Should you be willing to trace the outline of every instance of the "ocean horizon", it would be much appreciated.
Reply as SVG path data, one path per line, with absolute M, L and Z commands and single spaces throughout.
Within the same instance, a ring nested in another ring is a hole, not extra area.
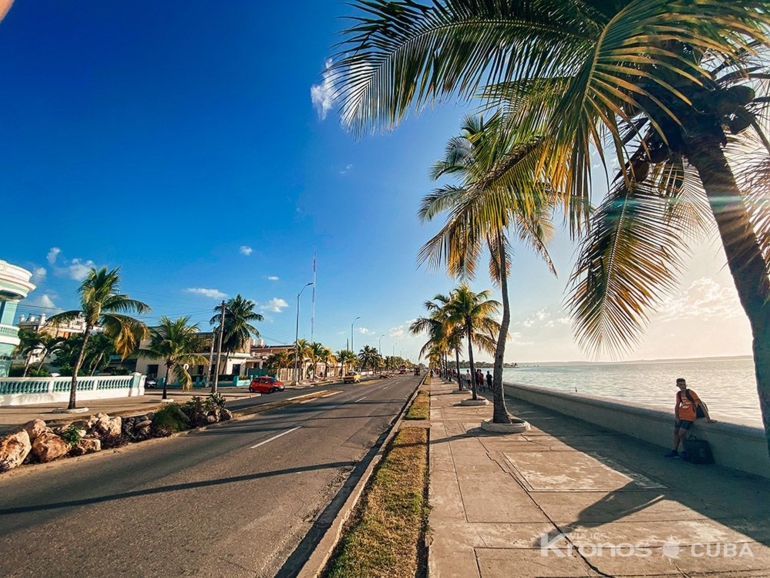
M 569 393 L 585 394 L 671 412 L 673 421 L 673 409 L 677 388 L 674 381 L 681 376 L 687 379 L 688 387 L 695 391 L 707 404 L 711 415 L 716 420 L 762 428 L 762 423 L 752 356 L 731 356 L 607 362 L 520 362 L 516 368 L 504 368 L 503 375 L 504 382 L 543 387 Z

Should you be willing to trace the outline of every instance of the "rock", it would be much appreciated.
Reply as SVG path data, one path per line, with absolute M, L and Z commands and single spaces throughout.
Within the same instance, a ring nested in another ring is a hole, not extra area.
M 133 432 L 133 439 L 137 441 L 142 441 L 152 437 L 152 421 L 145 421 L 135 425 Z
M 39 419 L 35 419 L 24 424 L 16 428 L 15 432 L 26 431 L 29 437 L 31 443 L 38 437 L 41 433 L 51 432 L 51 429 L 46 425 L 45 421 Z
M 22 464 L 30 452 L 32 448 L 29 436 L 25 429 L 0 438 L 0 472 L 4 472 L 17 467 Z
M 80 439 L 70 450 L 70 455 L 74 456 L 78 456 L 101 451 L 101 441 L 98 439 Z
M 111 418 L 106 414 L 97 414 L 98 420 L 93 425 L 90 432 L 96 437 L 101 439 L 107 437 L 116 437 L 121 435 L 122 431 L 122 419 L 118 416 Z
M 223 408 L 221 410 L 221 421 L 226 421 L 232 419 L 233 415 L 231 411 L 227 409 Z
M 69 444 L 60 437 L 52 433 L 44 433 L 37 437 L 32 446 L 32 451 L 39 462 L 46 463 L 55 460 L 67 454 L 71 449 Z
M 217 416 L 214 414 L 210 414 L 206 416 L 206 422 L 209 424 L 217 423 Z

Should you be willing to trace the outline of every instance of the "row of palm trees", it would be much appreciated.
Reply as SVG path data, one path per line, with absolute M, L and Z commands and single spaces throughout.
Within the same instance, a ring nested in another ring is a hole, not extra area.
M 85 320 L 84 334 L 65 339 L 23 332 L 20 350 L 26 358 L 24 373 L 26 377 L 33 355 L 44 356 L 54 353 L 72 367 L 72 378 L 68 410 L 77 408 L 77 378 L 84 368 L 92 374 L 102 368 L 114 353 L 124 359 L 134 353 L 153 359 L 163 360 L 166 367 L 162 398 L 167 399 L 167 385 L 172 375 L 184 389 L 191 387 L 193 379 L 187 367 L 210 364 L 210 356 L 203 355 L 207 342 L 200 334 L 198 324 L 190 323 L 189 315 L 173 319 L 162 315 L 159 325 L 151 328 L 129 314 L 143 314 L 151 311 L 151 307 L 120 292 L 119 269 L 92 269 L 79 287 L 80 308 L 51 316 L 49 323 L 54 326 L 77 319 Z M 356 355 L 353 351 L 343 350 L 333 354 L 331 349 L 320 344 L 299 340 L 293 352 L 276 354 L 267 361 L 269 367 L 279 370 L 296 362 L 303 368 L 307 366 L 313 379 L 319 362 L 325 365 L 324 376 L 328 371 L 328 364 L 341 363 L 344 371 L 348 366 L 375 370 L 389 363 L 395 368 L 396 359 L 383 359 L 374 347 L 366 346 Z M 217 326 L 210 340 L 212 353 L 214 341 L 221 337 L 221 351 L 225 353 L 225 367 L 229 355 L 248 346 L 252 336 L 259 337 L 259 330 L 252 324 L 263 320 L 263 316 L 255 311 L 256 303 L 239 295 L 215 307 L 210 323 Z M 138 347 L 143 340 L 149 340 L 144 348 Z M 102 327 L 102 333 L 93 333 L 96 327 Z
M 648 313 L 674 285 L 690 242 L 717 229 L 738 294 L 751 326 L 758 392 L 770 452 L 770 208 L 767 201 L 770 142 L 766 135 L 770 36 L 770 0 L 616 0 L 504 0 L 490 3 L 476 0 L 353 0 L 356 11 L 330 72 L 345 124 L 358 134 L 380 128 L 392 130 L 410 111 L 451 95 L 462 100 L 477 98 L 488 118 L 482 131 L 469 130 L 473 177 L 426 199 L 424 218 L 447 211 L 447 225 L 424 255 L 446 263 L 451 273 L 471 275 L 480 248 L 487 244 L 498 272 L 507 270 L 507 234 L 517 222 L 525 229 L 548 205 L 559 208 L 581 248 L 567 297 L 578 342 L 590 352 L 608 351 L 614 355 L 633 346 L 645 328 Z M 597 207 L 592 206 L 593 162 L 603 165 L 609 191 Z M 496 358 L 505 342 L 500 338 Z

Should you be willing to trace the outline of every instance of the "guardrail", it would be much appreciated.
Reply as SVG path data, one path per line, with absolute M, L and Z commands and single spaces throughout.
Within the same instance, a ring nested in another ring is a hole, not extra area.
M 68 401 L 71 388 L 71 377 L 47 377 L 45 378 L 0 378 L 0 406 L 14 406 L 44 403 L 55 403 Z M 78 400 L 87 400 L 126 397 L 133 397 L 144 394 L 144 386 L 145 376 L 139 373 L 134 373 L 127 376 L 107 376 L 77 377 L 77 390 Z
M 505 396 L 522 400 L 609 429 L 670 449 L 673 439 L 674 420 L 673 413 L 593 396 L 555 391 L 546 388 L 517 384 L 504 384 Z M 764 431 L 760 428 L 724 422 L 709 424 L 699 419 L 692 428 L 697 437 L 708 441 L 717 464 L 764 477 L 770 478 L 770 460 Z

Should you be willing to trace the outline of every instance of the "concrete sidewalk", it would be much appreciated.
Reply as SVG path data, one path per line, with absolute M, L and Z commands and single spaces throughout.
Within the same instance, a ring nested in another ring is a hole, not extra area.
M 495 578 L 550 576 L 568 577 L 603 576 L 720 576 L 743 577 L 770 576 L 770 480 L 715 466 L 695 465 L 663 457 L 664 449 L 522 402 L 506 399 L 509 412 L 530 421 L 532 430 L 523 434 L 489 434 L 479 429 L 480 422 L 492 416 L 492 406 L 472 407 L 457 405 L 470 394 L 457 392 L 454 384 L 431 385 L 430 497 L 429 573 L 430 577 Z

